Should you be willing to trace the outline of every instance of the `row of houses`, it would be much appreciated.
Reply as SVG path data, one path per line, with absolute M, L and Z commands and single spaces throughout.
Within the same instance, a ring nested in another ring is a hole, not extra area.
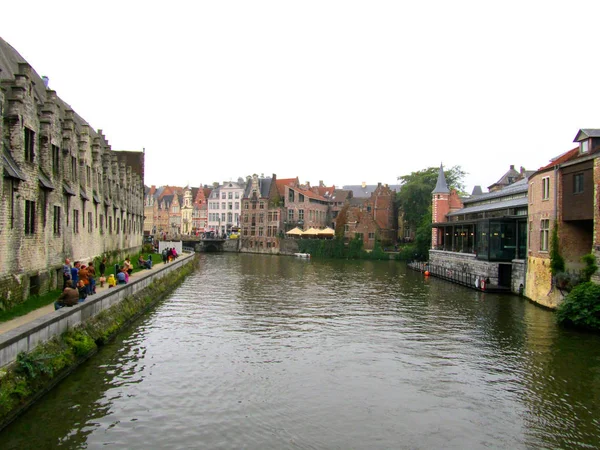
M 153 236 L 198 235 L 207 231 L 216 231 L 220 236 L 235 231 L 241 234 L 241 250 L 275 253 L 280 252 L 280 240 L 291 229 L 297 227 L 305 230 L 310 228 L 341 227 L 346 239 L 362 238 L 366 249 L 372 248 L 376 240 L 386 243 L 396 242 L 397 222 L 394 208 L 395 190 L 381 183 L 375 186 L 345 186 L 341 189 L 325 185 L 322 181 L 316 186 L 300 182 L 298 178 L 278 179 L 275 173 L 270 177 L 254 175 L 243 179 L 195 188 L 188 187 L 182 188 L 166 186 L 158 188 L 154 186 L 145 189 L 144 207 L 145 213 L 144 231 Z
M 144 170 L 144 152 L 113 151 L 101 130 L 96 131 L 50 88 L 48 79 L 40 77 L 30 65 L 6 42 L 0 38 L 0 126 L 2 175 L 0 182 L 0 310 L 8 308 L 33 294 L 39 294 L 62 284 L 62 264 L 67 257 L 73 260 L 87 260 L 106 253 L 135 251 L 142 245 Z
M 436 187 L 432 193 L 432 248 L 429 254 L 430 263 L 444 267 L 449 271 L 469 272 L 500 286 L 509 287 L 514 293 L 519 293 L 544 306 L 556 308 L 566 293 L 551 274 L 550 265 L 551 237 L 556 226 L 559 253 L 565 260 L 567 272 L 575 274 L 583 267 L 582 256 L 592 253 L 597 259 L 600 249 L 600 219 L 599 215 L 600 181 L 600 129 L 580 129 L 575 137 L 576 147 L 554 158 L 547 164 L 535 171 L 517 170 L 512 166 L 485 194 L 476 189 L 469 198 L 463 198 L 448 188 L 441 166 Z M 592 280 L 600 281 L 596 273 Z

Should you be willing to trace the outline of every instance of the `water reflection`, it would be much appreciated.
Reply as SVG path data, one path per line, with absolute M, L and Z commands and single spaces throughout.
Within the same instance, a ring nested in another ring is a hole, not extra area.
M 252 255 L 207 255 L 196 273 L 168 299 L 130 331 L 101 352 L 0 435 L 3 448 L 50 447 L 83 448 L 106 446 L 125 448 L 437 448 L 598 448 L 600 444 L 598 420 L 600 341 L 596 336 L 567 332 L 554 326 L 553 315 L 519 298 L 479 293 L 435 279 L 426 279 L 397 262 L 323 261 Z

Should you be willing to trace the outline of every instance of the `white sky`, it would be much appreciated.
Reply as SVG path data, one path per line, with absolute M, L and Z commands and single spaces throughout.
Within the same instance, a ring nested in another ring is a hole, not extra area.
M 146 184 L 198 185 L 239 178 L 256 173 L 330 184 L 396 183 L 396 177 L 442 163 L 446 166 L 460 165 L 467 173 L 466 186 L 469 193 L 476 184 L 486 187 L 496 181 L 512 164 L 534 170 L 547 163 L 549 159 L 576 146 L 571 142 L 580 128 L 600 128 L 598 40 L 595 18 L 600 16 L 600 1 L 374 1 L 284 1 L 66 1 L 19 1 L 3 2 L 0 34 L 42 75 L 50 77 L 50 87 L 94 128 L 103 130 L 114 150 L 146 150 Z

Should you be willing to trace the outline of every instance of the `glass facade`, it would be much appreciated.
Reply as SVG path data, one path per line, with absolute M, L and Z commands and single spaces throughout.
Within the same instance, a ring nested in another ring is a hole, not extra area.
M 475 254 L 478 259 L 492 261 L 510 261 L 514 259 L 522 259 L 526 257 L 527 241 L 527 225 L 524 219 L 517 220 L 513 218 L 504 218 L 502 219 L 488 219 L 480 220 L 475 223 L 454 224 L 445 226 L 438 226 L 439 234 L 439 241 L 435 248 L 439 250 Z

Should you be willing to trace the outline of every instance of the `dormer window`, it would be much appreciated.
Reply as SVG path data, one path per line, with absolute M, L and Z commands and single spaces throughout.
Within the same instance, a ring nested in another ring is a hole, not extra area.
M 588 153 L 589 151 L 589 139 L 587 139 L 580 142 L 580 152 L 583 153 Z

